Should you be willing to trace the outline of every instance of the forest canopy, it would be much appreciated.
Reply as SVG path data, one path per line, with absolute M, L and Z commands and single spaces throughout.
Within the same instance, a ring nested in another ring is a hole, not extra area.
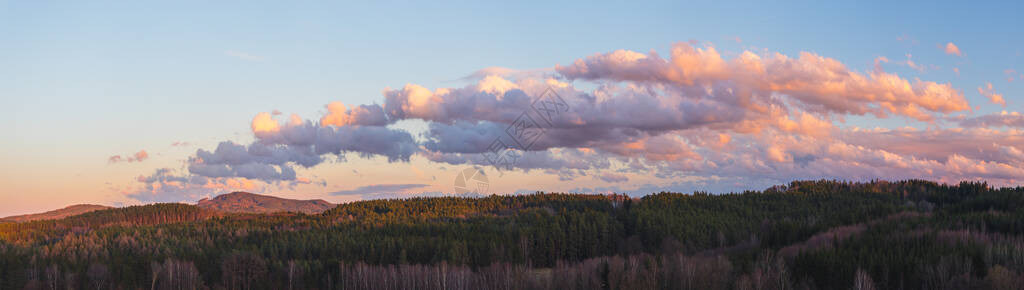
M 45 289 L 63 287 L 82 289 L 190 289 L 213 288 L 240 289 L 398 289 L 559 288 L 582 289 L 661 288 L 684 289 L 946 289 L 1014 287 L 1024 281 L 1024 188 L 992 188 L 982 181 L 949 185 L 920 180 L 863 182 L 797 181 L 760 191 L 723 194 L 658 192 L 637 199 L 628 196 L 543 193 L 472 198 L 445 197 L 372 200 L 342 204 L 323 213 L 230 214 L 183 204 L 156 204 L 95 211 L 62 219 L 0 224 L 0 289 Z

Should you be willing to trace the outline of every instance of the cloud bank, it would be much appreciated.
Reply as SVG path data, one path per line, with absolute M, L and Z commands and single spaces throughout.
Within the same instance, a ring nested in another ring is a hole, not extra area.
M 1021 130 L 1024 120 L 1017 112 L 966 117 L 973 109 L 960 90 L 947 83 L 905 78 L 877 67 L 867 72 L 852 70 L 838 60 L 807 52 L 792 57 L 778 53 L 744 51 L 729 59 L 712 46 L 696 47 L 687 43 L 674 44 L 668 57 L 625 50 L 597 54 L 555 66 L 553 70 L 524 73 L 493 67 L 473 73 L 467 86 L 431 89 L 414 83 L 383 91 L 383 104 L 346 105 L 339 102 L 327 103 L 324 115 L 309 119 L 272 113 L 258 113 L 249 123 L 255 141 L 247 145 L 226 141 L 211 150 L 200 149 L 188 159 L 187 170 L 170 177 L 164 171 L 141 179 L 149 193 L 167 189 L 169 181 L 215 187 L 235 179 L 270 184 L 309 183 L 294 170 L 317 166 L 330 158 L 344 163 L 346 156 L 383 157 L 389 162 L 407 162 L 414 157 L 444 164 L 491 165 L 487 155 L 494 152 L 495 140 L 503 140 L 516 158 L 510 169 L 554 175 L 569 182 L 581 178 L 624 186 L 640 175 L 670 181 L 694 178 L 739 186 L 749 180 L 784 182 L 792 179 L 829 178 L 857 180 L 919 178 L 949 182 L 984 179 L 996 184 L 1015 184 L 1024 178 Z M 923 125 L 918 128 L 863 128 L 845 123 L 849 117 L 878 121 L 894 118 Z M 523 119 L 540 131 L 524 141 L 512 137 Z M 424 122 L 426 130 L 418 135 L 394 125 L 401 121 Z M 989 87 L 978 89 L 994 103 L 1005 105 L 1005 101 Z M 396 189 L 368 187 L 351 190 L 351 195 Z M 541 97 L 555 95 L 558 102 L 544 102 Z

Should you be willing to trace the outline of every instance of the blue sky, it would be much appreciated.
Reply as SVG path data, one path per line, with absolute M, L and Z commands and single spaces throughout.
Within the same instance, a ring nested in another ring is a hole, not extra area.
M 256 113 L 277 110 L 314 119 L 325 111 L 324 105 L 335 100 L 348 104 L 383 104 L 382 90 L 412 83 L 432 88 L 465 86 L 459 79 L 481 68 L 497 66 L 518 69 L 536 69 L 567 65 L 580 58 L 621 49 L 645 53 L 654 50 L 666 58 L 673 44 L 692 40 L 712 44 L 727 58 L 745 50 L 776 52 L 793 57 L 804 51 L 839 60 L 854 71 L 869 72 L 879 55 L 891 60 L 884 69 L 906 78 L 953 84 L 974 107 L 973 115 L 1022 110 L 1023 80 L 1007 81 L 1006 69 L 1024 73 L 1022 2 L 865 2 L 821 3 L 816 1 L 779 3 L 706 1 L 694 3 L 670 2 L 443 2 L 303 3 L 177 1 L 161 3 L 121 2 L 0 1 L 0 120 L 4 121 L 0 170 L 7 188 L 0 198 L 16 201 L 0 207 L 0 214 L 26 212 L 76 202 L 127 202 L 113 187 L 129 186 L 135 177 L 159 168 L 179 168 L 197 148 L 213 149 L 219 141 L 252 142 L 248 123 Z M 892 127 L 925 125 L 909 119 L 850 116 L 847 125 Z M 988 82 L 1008 100 L 1006 108 L 991 104 L 974 89 Z M 143 148 L 152 159 L 132 164 L 108 164 L 108 156 L 133 153 Z M 292 197 L 318 197 L 329 190 L 308 189 L 291 192 Z M 941 47 L 952 41 L 964 56 L 948 56 Z M 911 60 L 928 68 L 920 72 L 897 63 L 906 61 Z M 172 142 L 190 142 L 188 149 L 169 146 Z M 71 185 L 59 186 L 43 180 L 64 180 Z M 71 197 L 67 192 L 74 187 L 79 193 Z

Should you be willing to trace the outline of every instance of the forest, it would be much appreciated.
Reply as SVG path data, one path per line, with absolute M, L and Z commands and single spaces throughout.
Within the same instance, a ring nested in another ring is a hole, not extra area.
M 1024 282 L 1024 188 L 994 188 L 983 182 L 963 182 L 951 185 L 919 180 L 855 182 L 821 180 L 797 181 L 763 190 L 724 194 L 659 192 L 643 196 L 543 193 L 478 197 L 447 197 L 370 200 L 342 204 L 323 213 L 228 214 L 185 204 L 157 204 L 101 210 L 56 220 L 0 224 L 0 289 L 781 289 L 1018 289 Z

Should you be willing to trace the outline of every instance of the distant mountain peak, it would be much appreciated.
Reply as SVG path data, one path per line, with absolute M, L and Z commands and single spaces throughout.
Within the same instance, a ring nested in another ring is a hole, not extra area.
M 110 209 L 111 207 L 102 205 L 86 204 L 77 204 L 75 205 L 71 205 L 63 208 L 41 213 L 11 216 L 0 219 L 0 222 L 25 222 L 39 220 L 61 219 L 66 217 L 78 215 L 99 210 Z
M 323 212 L 336 206 L 324 200 L 301 200 L 289 199 L 272 196 L 239 191 L 220 195 L 210 198 L 205 198 L 198 201 L 197 205 L 202 208 L 228 212 L 249 213 L 295 212 L 311 214 L 315 214 Z

